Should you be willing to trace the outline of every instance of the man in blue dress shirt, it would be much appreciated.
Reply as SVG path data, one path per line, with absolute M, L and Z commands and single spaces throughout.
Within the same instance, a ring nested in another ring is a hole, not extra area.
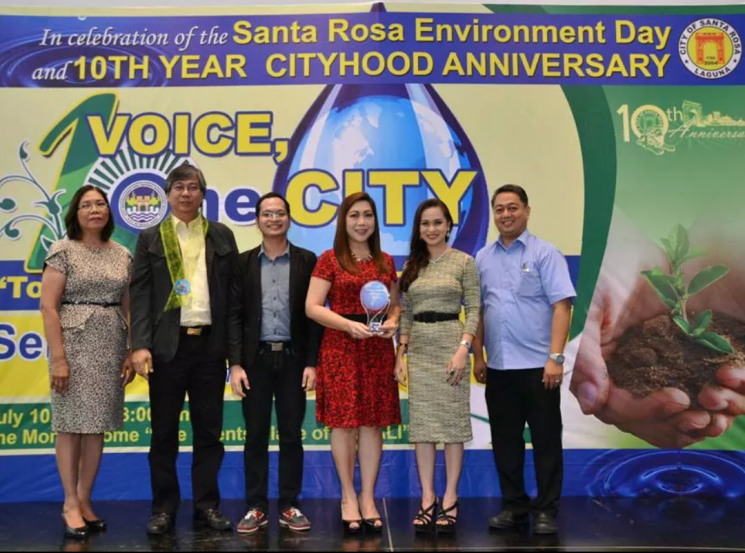
M 576 294 L 570 279 L 566 260 L 556 247 L 530 234 L 527 229 L 530 208 L 525 190 L 515 184 L 499 187 L 492 198 L 494 218 L 500 236 L 497 241 L 484 247 L 476 257 L 481 283 L 483 317 L 474 344 L 474 368 L 476 379 L 486 385 L 486 398 L 492 436 L 492 445 L 503 497 L 503 510 L 488 521 L 491 527 L 503 529 L 526 524 L 531 510 L 534 515 L 534 533 L 552 534 L 557 531 L 556 519 L 563 478 L 562 424 L 560 408 L 560 389 L 563 376 L 564 348 L 568 336 L 572 302 Z M 531 503 L 524 486 L 525 443 L 523 436 L 526 421 L 530 429 L 539 495 Z M 484 345 L 488 355 L 484 360 Z

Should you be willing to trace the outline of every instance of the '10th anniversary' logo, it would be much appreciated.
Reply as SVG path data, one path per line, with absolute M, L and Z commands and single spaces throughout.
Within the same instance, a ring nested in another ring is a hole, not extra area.
M 707 79 L 718 79 L 724 77 L 733 71 L 739 63 L 742 56 L 742 43 L 739 35 L 735 29 L 727 23 L 721 20 L 712 18 L 705 18 L 696 21 L 686 27 L 679 40 L 679 55 L 686 68 L 696 76 Z

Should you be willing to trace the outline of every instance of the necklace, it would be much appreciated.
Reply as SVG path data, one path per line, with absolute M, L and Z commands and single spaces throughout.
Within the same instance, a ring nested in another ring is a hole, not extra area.
M 352 251 L 351 250 L 352 255 L 357 262 L 364 262 L 369 260 L 372 258 L 372 254 L 369 252 L 363 256 L 359 256 L 356 252 Z
M 448 248 L 436 259 L 430 260 L 429 263 L 431 264 L 435 264 L 441 260 L 444 255 L 450 251 L 450 248 Z

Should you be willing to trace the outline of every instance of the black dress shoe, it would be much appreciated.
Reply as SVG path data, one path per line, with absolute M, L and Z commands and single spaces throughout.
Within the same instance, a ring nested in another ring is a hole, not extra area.
M 107 527 L 106 521 L 102 519 L 98 518 L 94 520 L 88 520 L 83 517 L 83 519 L 90 531 L 99 532 L 106 531 Z
M 166 513 L 156 513 L 151 517 L 146 526 L 147 534 L 152 535 L 162 535 L 172 530 L 174 525 L 174 517 Z
M 554 534 L 558 532 L 558 525 L 554 516 L 545 512 L 538 512 L 534 518 L 534 523 L 533 532 L 537 534 Z
M 90 533 L 89 528 L 86 526 L 75 528 L 69 526 L 63 511 L 62 517 L 64 524 L 65 529 L 64 534 L 66 538 L 77 539 L 84 539 L 88 537 Z
M 230 530 L 232 525 L 230 519 L 229 519 L 216 509 L 208 509 L 206 510 L 195 511 L 194 516 L 194 520 L 196 524 L 206 526 L 215 531 L 223 531 Z
M 520 526 L 526 526 L 528 523 L 528 519 L 527 515 L 517 515 L 511 511 L 507 510 L 503 510 L 497 515 L 489 519 L 488 523 L 490 528 L 501 529 L 509 529 Z

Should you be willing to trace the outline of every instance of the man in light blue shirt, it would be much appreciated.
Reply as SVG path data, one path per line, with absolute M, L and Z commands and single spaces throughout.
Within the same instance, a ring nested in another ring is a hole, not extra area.
M 560 387 L 563 376 L 564 347 L 568 336 L 572 301 L 576 295 L 565 259 L 556 247 L 530 234 L 527 229 L 530 208 L 525 190 L 515 184 L 499 187 L 492 198 L 494 217 L 500 236 L 497 241 L 484 247 L 476 257 L 481 283 L 483 317 L 474 344 L 474 372 L 478 381 L 486 384 L 486 399 L 492 435 L 492 445 L 503 497 L 503 511 L 488 521 L 491 527 L 504 529 L 528 523 L 528 512 L 534 512 L 534 532 L 550 534 L 557 531 L 556 517 L 563 476 L 562 425 L 560 407 Z M 525 491 L 524 479 L 525 444 L 523 434 L 526 422 L 530 427 L 539 495 L 532 503 Z M 488 362 L 483 357 L 485 344 Z

